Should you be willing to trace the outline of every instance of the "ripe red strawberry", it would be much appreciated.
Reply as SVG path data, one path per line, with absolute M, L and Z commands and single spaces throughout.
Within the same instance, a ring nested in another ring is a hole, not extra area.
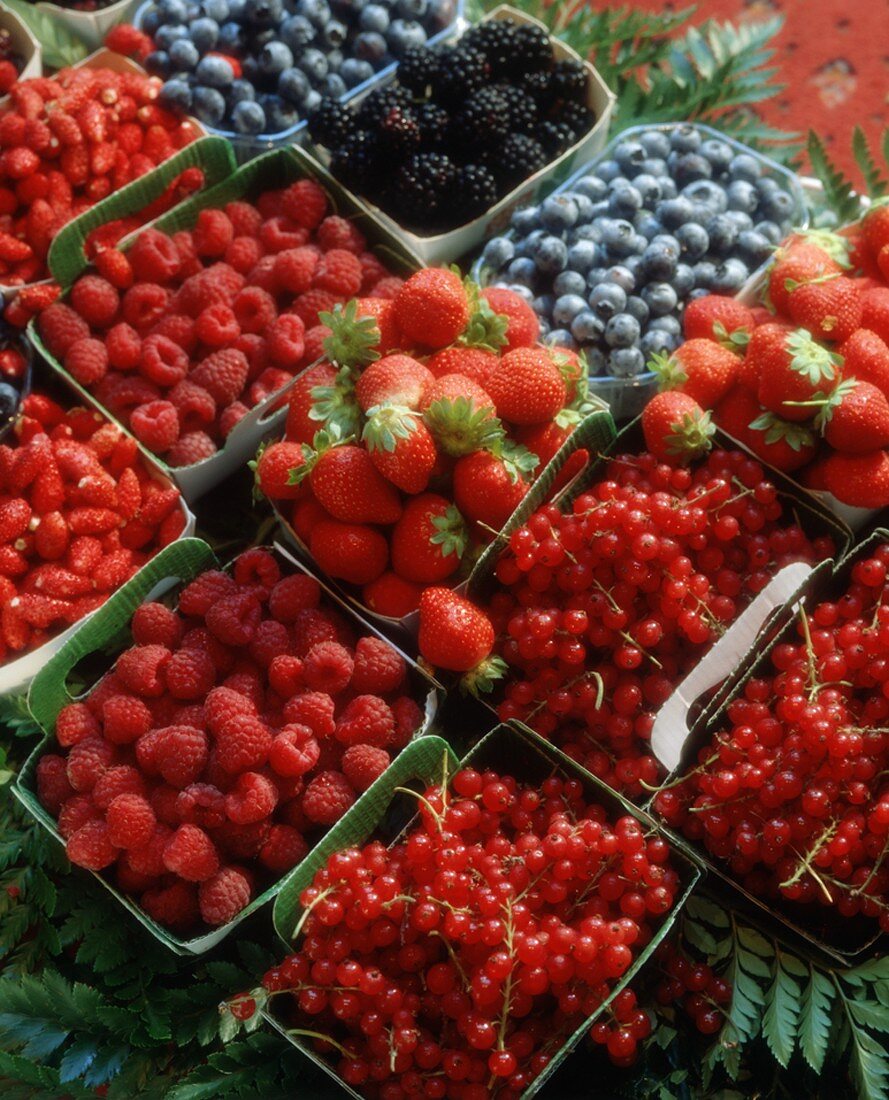
M 255 465 L 256 488 L 270 500 L 296 500 L 303 489 L 299 483 L 291 480 L 291 473 L 299 469 L 305 462 L 301 444 L 281 440 L 263 449 Z
M 429 587 L 423 593 L 420 603 L 418 644 L 421 655 L 434 667 L 459 672 L 474 670 L 489 658 L 495 639 L 494 628 L 484 612 L 474 604 L 447 588 Z
M 406 407 L 388 402 L 371 408 L 362 435 L 362 439 L 376 467 L 384 477 L 406 493 L 413 495 L 425 491 L 437 461 L 437 453 L 434 440 L 419 414 Z
M 844 377 L 853 377 L 872 383 L 889 398 L 889 347 L 876 333 L 864 328 L 860 328 L 842 344 L 838 351 L 843 360 L 842 372 Z
M 355 392 L 359 404 L 364 411 L 387 402 L 418 410 L 422 405 L 424 394 L 434 381 L 432 373 L 420 362 L 408 355 L 396 354 L 379 359 L 365 368 L 355 384 Z
M 815 456 L 817 444 L 815 433 L 800 423 L 784 420 L 769 411 L 762 414 L 751 422 L 744 442 L 762 460 L 780 470 L 788 473 L 806 466 Z
M 330 576 L 360 585 L 370 584 L 382 574 L 388 562 L 388 545 L 384 536 L 374 528 L 366 525 L 346 523 L 326 519 L 315 523 L 312 527 L 309 540 L 309 548 L 319 567 Z
M 831 275 L 819 279 L 801 282 L 793 285 L 790 291 L 788 306 L 789 313 L 794 323 L 808 330 L 814 337 L 837 342 L 843 342 L 860 326 L 862 311 L 860 290 L 855 280 L 841 275 Z
M 883 340 L 889 345 L 889 287 L 876 287 L 865 290 L 862 294 L 862 311 L 861 326 L 876 333 Z
M 540 326 L 539 319 L 533 309 L 519 294 L 506 288 L 491 287 L 481 290 L 480 297 L 488 303 L 494 313 L 507 318 L 508 322 L 505 334 L 506 342 L 504 351 L 512 350 L 518 347 L 530 347 L 537 343 L 540 335 Z
M 832 454 L 824 462 L 824 479 L 827 490 L 839 501 L 850 506 L 873 510 L 889 506 L 889 454 L 883 449 L 859 455 Z
M 302 469 L 308 469 L 311 488 L 320 505 L 336 519 L 350 524 L 392 524 L 401 516 L 401 503 L 396 489 L 380 474 L 368 452 L 358 445 L 345 444 L 324 450 L 309 458 Z
M 840 264 L 823 249 L 800 238 L 794 238 L 783 248 L 776 253 L 775 262 L 770 271 L 768 283 L 768 297 L 778 314 L 788 314 L 790 290 L 786 283 L 802 282 L 832 274 L 841 275 L 843 270 Z
M 285 429 L 286 439 L 298 443 L 311 443 L 317 431 L 325 425 L 320 415 L 316 418 L 311 415 L 319 395 L 313 391 L 332 388 L 337 380 L 337 371 L 329 363 L 319 363 L 307 369 L 294 384 L 288 395 L 288 412 Z
M 494 414 L 494 403 L 487 391 L 467 377 L 459 374 L 448 374 L 434 381 L 425 392 L 422 409 L 426 423 L 440 449 L 447 455 L 460 456 L 494 444 L 504 437 L 503 427 Z
M 873 204 L 864 215 L 861 224 L 861 235 L 866 246 L 875 257 L 889 242 L 889 203 L 882 201 Z
M 500 358 L 494 352 L 481 348 L 456 345 L 440 350 L 430 357 L 426 365 L 435 378 L 440 378 L 448 374 L 456 373 L 471 379 L 483 387 Z
M 829 394 L 840 378 L 840 362 L 839 357 L 814 340 L 806 329 L 798 329 L 770 343 L 763 351 L 760 358 L 760 375 L 757 394 L 762 406 L 786 420 L 801 421 L 812 419 L 813 409 L 807 403 L 817 396 Z
M 455 342 L 466 327 L 470 314 L 469 298 L 460 277 L 452 271 L 439 268 L 428 268 L 415 273 L 400 288 L 394 299 L 394 317 L 400 331 L 412 345 L 433 349 L 443 348 Z
M 505 354 L 491 373 L 486 387 L 494 401 L 496 412 L 500 418 L 516 424 L 535 424 L 553 419 L 568 401 L 566 384 L 551 354 L 544 348 L 519 348 Z
M 715 340 L 728 349 L 743 354 L 755 326 L 754 315 L 750 309 L 735 299 L 720 295 L 705 295 L 687 304 L 683 318 L 684 332 L 687 341 L 697 338 Z
M 655 355 L 648 366 L 659 376 L 660 390 L 677 390 L 692 397 L 702 408 L 712 409 L 733 386 L 737 377 L 740 361 L 737 355 L 721 346 L 712 339 L 694 338 L 688 340 L 669 356 Z
M 382 298 L 375 297 L 371 298 L 357 298 L 356 303 L 356 318 L 372 319 L 375 323 L 377 330 L 377 337 L 374 346 L 381 356 L 388 355 L 403 345 L 403 341 L 395 319 L 393 301 Z
M 819 410 L 815 422 L 832 448 L 840 452 L 858 454 L 865 453 L 889 446 L 889 401 L 879 388 L 867 382 L 851 378 L 839 383 Z
M 536 466 L 535 456 L 521 447 L 503 447 L 498 455 L 484 449 L 458 459 L 453 471 L 453 490 L 455 503 L 466 518 L 482 525 L 491 531 L 499 531 L 530 489 L 527 478 Z
M 417 610 L 423 590 L 422 586 L 406 580 L 392 571 L 385 571 L 377 579 L 364 587 L 362 593 L 363 604 L 379 615 L 400 619 Z
M 463 519 L 456 507 L 443 497 L 432 493 L 425 493 L 407 502 L 401 517 L 391 532 L 391 553 L 392 567 L 398 576 L 415 584 L 424 585 L 439 583 L 456 572 L 467 545 L 467 535 Z
M 642 428 L 648 450 L 662 460 L 671 464 L 684 463 L 708 451 L 712 446 L 711 437 L 715 429 L 709 416 L 692 397 L 679 392 L 669 391 L 655 395 L 642 412 Z
M 752 332 L 745 354 L 739 365 L 737 381 L 756 393 L 758 389 L 762 362 L 772 354 L 773 348 L 783 346 L 784 337 L 794 330 L 791 325 L 783 322 L 768 321 L 756 326 Z
M 728 393 L 713 412 L 713 420 L 720 429 L 739 442 L 747 444 L 750 431 L 749 425 L 765 412 L 754 393 L 744 386 L 738 385 Z

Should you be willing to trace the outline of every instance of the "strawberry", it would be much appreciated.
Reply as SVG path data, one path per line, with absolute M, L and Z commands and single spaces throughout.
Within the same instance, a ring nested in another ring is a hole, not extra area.
M 747 444 L 750 431 L 750 424 L 765 412 L 754 393 L 744 386 L 738 385 L 727 394 L 713 412 L 713 420 L 721 430 L 739 442 Z
M 356 310 L 357 319 L 372 319 L 375 323 L 377 331 L 377 337 L 374 346 L 380 355 L 387 355 L 402 346 L 402 339 L 395 319 L 393 302 L 382 298 L 359 298 L 355 300 Z
M 567 386 L 550 352 L 542 348 L 519 348 L 505 354 L 491 373 L 486 387 L 494 401 L 496 412 L 500 418 L 516 424 L 535 424 L 553 419 L 567 402 Z
M 386 479 L 408 494 L 422 493 L 427 487 L 437 460 L 437 453 L 434 440 L 419 414 L 404 406 L 387 402 L 370 408 L 367 412 L 368 418 L 362 434 L 362 439 L 375 466 Z
M 843 376 L 856 378 L 872 383 L 889 398 L 889 347 L 876 333 L 861 327 L 847 339 L 837 351 L 843 360 Z
M 408 355 L 394 354 L 380 359 L 366 367 L 358 379 L 355 388 L 356 397 L 361 408 L 365 411 L 386 401 L 416 410 L 421 407 L 424 395 L 434 381 L 433 374 L 421 363 Z
M 756 326 L 753 330 L 744 357 L 739 364 L 737 381 L 750 389 L 755 393 L 758 389 L 760 376 L 761 364 L 771 353 L 772 346 L 783 344 L 784 336 L 793 331 L 792 326 L 783 322 L 769 321 Z
M 465 517 L 493 531 L 499 531 L 519 505 L 530 487 L 526 476 L 532 473 L 537 464 L 536 457 L 522 447 L 512 445 L 500 448 L 497 454 L 482 450 L 458 459 L 453 471 L 453 491 L 455 503 Z
M 712 446 L 711 437 L 715 429 L 709 416 L 692 397 L 676 391 L 667 391 L 655 395 L 644 408 L 642 415 L 642 428 L 648 450 L 662 460 L 671 464 L 684 463 L 708 451 Z
M 418 609 L 423 588 L 401 577 L 393 571 L 385 571 L 375 580 L 363 588 L 362 599 L 365 605 L 377 614 L 393 618 L 400 619 Z
M 882 340 L 889 344 L 889 287 L 880 287 L 865 290 L 862 294 L 861 301 L 862 309 L 861 326 L 876 333 Z
M 457 373 L 469 378 L 484 387 L 489 376 L 500 360 L 495 353 L 485 349 L 457 345 L 441 350 L 432 355 L 425 365 L 436 379 L 448 374 Z
M 833 454 L 828 457 L 824 465 L 824 479 L 827 490 L 840 502 L 851 506 L 873 510 L 889 506 L 889 453 L 883 450 L 877 450 L 864 454 L 857 455 Z
M 768 411 L 763 413 L 751 422 L 744 442 L 761 460 L 784 472 L 791 472 L 807 465 L 815 455 L 817 439 L 813 431 L 799 423 L 787 421 Z
M 698 298 L 687 304 L 683 318 L 684 332 L 687 341 L 697 338 L 713 339 L 730 350 L 743 354 L 755 325 L 753 312 L 737 300 L 721 295 L 710 294 Z
M 816 395 L 829 393 L 840 379 L 840 358 L 815 341 L 806 329 L 798 329 L 769 343 L 760 358 L 760 375 L 757 394 L 762 406 L 786 420 L 803 421 L 812 418 L 812 409 L 808 404 Z
M 677 390 L 690 396 L 704 408 L 713 408 L 732 387 L 738 374 L 739 357 L 709 338 L 693 338 L 688 340 L 669 356 L 658 354 L 650 361 L 649 366 L 658 376 L 660 390 Z
M 513 434 L 516 441 L 538 458 L 541 470 L 553 458 L 563 444 L 571 434 L 571 428 L 562 426 L 559 422 L 554 420 L 547 423 L 520 427 Z
M 449 374 L 435 380 L 425 393 L 422 408 L 425 420 L 438 446 L 445 454 L 458 457 L 495 444 L 504 437 L 503 427 L 494 414 L 494 403 L 487 391 L 467 377 L 459 374 Z
M 476 605 L 447 588 L 429 587 L 424 591 L 420 601 L 418 645 L 421 655 L 434 667 L 459 672 L 475 670 L 484 663 L 491 653 L 495 638 L 494 629 L 489 619 Z
M 305 460 L 301 444 L 287 441 L 281 441 L 272 444 L 262 450 L 255 464 L 255 481 L 257 490 L 271 500 L 296 500 L 302 490 L 300 484 L 292 479 L 291 474 L 303 465 Z
M 492 287 L 481 290 L 480 296 L 490 306 L 494 313 L 507 318 L 508 322 L 505 333 L 506 342 L 504 351 L 512 350 L 518 347 L 530 347 L 536 344 L 540 336 L 540 324 L 538 316 L 531 307 L 519 294 L 507 288 Z
M 788 307 L 789 313 L 795 324 L 808 330 L 814 337 L 839 342 L 844 341 L 860 326 L 862 313 L 861 293 L 855 280 L 841 275 L 830 275 L 794 284 L 793 280 L 786 280 L 790 291 Z
M 391 532 L 391 552 L 392 568 L 399 577 L 419 585 L 437 584 L 451 576 L 458 569 L 467 544 L 467 536 L 463 518 L 455 506 L 442 496 L 426 492 L 407 502 L 401 517 Z
M 780 314 L 788 314 L 790 291 L 787 282 L 801 282 L 832 274 L 841 275 L 843 267 L 822 248 L 799 238 L 794 238 L 783 248 L 776 253 L 775 262 L 770 271 L 768 282 L 768 298 L 775 310 Z
M 889 203 L 882 201 L 873 204 L 866 212 L 861 223 L 861 235 L 865 245 L 874 256 L 878 255 L 882 248 L 889 244 Z
M 411 344 L 436 350 L 454 343 L 464 330 L 470 318 L 470 302 L 462 281 L 453 271 L 437 268 L 428 268 L 414 273 L 399 289 L 394 299 L 394 318 L 399 329 Z
M 841 382 L 825 400 L 814 421 L 830 446 L 843 453 L 861 454 L 889 446 L 889 401 L 879 388 L 867 382 L 851 378 Z
M 318 566 L 330 576 L 358 585 L 366 585 L 376 580 L 385 569 L 388 561 L 388 545 L 384 536 L 372 527 L 362 524 L 344 523 L 329 519 L 323 519 L 313 524 L 309 539 L 309 549 Z
M 337 371 L 329 363 L 319 363 L 310 367 L 302 373 L 289 392 L 288 399 L 288 410 L 285 433 L 288 440 L 298 443 L 311 443 L 315 434 L 322 425 L 320 419 L 313 418 L 312 413 L 317 395 L 312 392 L 317 388 L 331 387 L 336 383 Z
M 380 474 L 368 452 L 360 446 L 349 444 L 336 445 L 316 436 L 319 445 L 314 454 L 309 456 L 297 476 L 308 474 L 313 494 L 324 509 L 336 519 L 348 524 L 392 524 L 401 516 L 401 503 L 396 489 Z

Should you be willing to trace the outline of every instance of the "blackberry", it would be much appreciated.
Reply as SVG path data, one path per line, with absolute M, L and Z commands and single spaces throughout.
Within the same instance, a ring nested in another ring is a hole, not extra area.
M 358 127 L 363 129 L 374 130 L 393 108 L 409 108 L 412 103 L 412 97 L 408 90 L 397 85 L 389 85 L 372 91 L 361 101 L 356 113 L 356 120 Z
M 505 78 L 512 74 L 515 68 L 516 42 L 517 25 L 507 20 L 492 20 L 478 25 L 469 29 L 462 41 L 481 51 L 485 56 L 488 62 L 492 79 L 496 80 Z
M 497 143 L 505 136 L 508 129 L 510 110 L 510 103 L 499 86 L 488 86 L 480 89 L 468 97 L 454 121 L 456 137 L 474 148 L 488 148 Z
M 420 153 L 410 157 L 396 177 L 393 197 L 398 218 L 417 228 L 432 229 L 442 228 L 446 223 L 449 211 L 453 209 L 454 191 L 457 175 L 457 169 L 449 157 L 435 153 Z
M 584 104 L 576 102 L 565 102 L 556 113 L 554 120 L 564 124 L 574 131 L 575 135 L 579 137 L 587 133 L 595 121 L 595 116 Z
M 343 142 L 333 151 L 331 159 L 331 172 L 348 187 L 356 191 L 363 192 L 374 190 L 378 185 L 382 172 L 382 161 L 380 145 L 375 135 L 366 130 L 356 130 L 345 138 Z
M 548 70 L 552 66 L 553 54 L 549 35 L 543 28 L 533 24 L 522 24 L 517 27 L 515 43 L 516 52 L 514 72 L 529 73 Z
M 462 220 L 469 221 L 481 215 L 493 206 L 498 198 L 498 190 L 496 181 L 490 169 L 480 165 L 468 164 L 459 169 L 456 182 L 457 206 L 462 215 Z
M 519 134 L 510 134 L 500 147 L 492 152 L 487 159 L 487 164 L 496 178 L 501 191 L 506 192 L 542 168 L 547 162 L 546 154 L 540 143 L 527 135 Z
M 579 60 L 566 59 L 556 62 L 549 77 L 554 99 L 569 100 L 582 103 L 586 101 L 587 83 L 587 73 L 583 64 Z
M 575 132 L 566 123 L 546 120 L 537 127 L 534 135 L 549 156 L 553 158 L 559 155 L 574 144 L 577 139 Z
M 379 124 L 378 132 L 382 146 L 402 159 L 408 155 L 419 150 L 422 138 L 420 124 L 414 112 L 409 109 L 398 107 L 392 107 Z
M 451 132 L 451 121 L 449 113 L 443 108 L 436 104 L 428 102 L 415 109 L 415 113 L 421 133 L 421 144 L 426 151 L 444 151 L 449 147 Z
M 518 87 L 511 85 L 502 85 L 501 90 L 508 107 L 508 128 L 513 131 L 528 134 L 532 134 L 539 120 L 539 109 L 534 99 Z
M 553 89 L 547 71 L 537 71 L 525 76 L 521 81 L 521 85 L 526 94 L 532 96 L 541 110 L 545 110 L 551 106 L 554 101 Z
M 423 95 L 433 82 L 438 64 L 438 58 L 432 50 L 425 46 L 413 47 L 406 50 L 397 67 L 397 79 L 401 85 L 418 95 Z
M 338 146 L 350 133 L 354 125 L 353 115 L 347 107 L 332 98 L 324 97 L 318 107 L 311 115 L 308 122 L 308 128 L 313 141 L 331 148 Z
M 469 46 L 460 45 L 459 47 L 445 47 L 438 53 L 438 63 L 432 81 L 432 98 L 441 105 L 451 107 L 459 105 L 472 93 L 483 86 L 488 80 L 489 69 L 484 53 Z

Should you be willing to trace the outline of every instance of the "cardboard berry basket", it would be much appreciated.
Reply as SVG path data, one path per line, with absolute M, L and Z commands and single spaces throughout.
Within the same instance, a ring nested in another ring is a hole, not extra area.
M 554 483 L 564 461 L 557 461 L 563 450 L 572 455 L 578 447 L 588 447 L 594 454 L 608 446 L 615 436 L 615 427 L 607 410 L 603 405 L 580 423 L 562 449 L 539 473 L 527 494 L 492 543 L 484 549 L 469 573 L 453 585 L 459 591 L 463 591 L 482 568 L 482 562 L 487 561 L 494 548 L 504 546 L 511 533 L 521 525 L 529 515 L 549 499 Z M 354 587 L 343 581 L 327 578 L 343 599 L 355 607 L 359 613 L 381 624 L 396 635 L 414 644 L 418 628 L 418 612 L 412 612 L 400 619 L 377 613 L 362 603 Z M 282 506 L 293 502 L 272 501 L 272 505 L 283 533 L 299 555 L 307 560 L 315 571 L 322 571 L 314 560 L 308 547 L 292 527 L 288 513 L 283 512 Z
M 672 927 L 701 876 L 701 870 L 682 844 L 643 813 L 577 767 L 575 762 L 544 741 L 516 725 L 503 724 L 490 731 L 461 761 L 443 739 L 432 735 L 410 745 L 370 790 L 366 802 L 351 809 L 303 864 L 288 875 L 279 892 L 273 911 L 274 926 L 285 947 L 290 950 L 302 909 L 298 898 L 331 854 L 343 848 L 360 845 L 373 838 L 394 841 L 410 824 L 416 809 L 415 801 L 401 793 L 409 785 L 419 793 L 428 784 L 445 781 L 462 767 L 501 769 L 521 781 L 537 783 L 555 774 L 580 781 L 587 801 L 605 806 L 611 819 L 629 814 L 638 820 L 648 832 L 664 835 L 671 847 L 671 862 L 681 879 L 674 906 L 622 977 L 615 984 L 607 1000 L 569 1036 L 553 1054 L 549 1063 L 522 1094 L 523 1100 L 535 1096 L 616 995 L 635 979 Z M 265 1021 L 326 1072 L 351 1096 L 360 1099 L 362 1095 L 341 1080 L 332 1068 L 298 1035 L 292 1034 L 271 1007 L 263 1010 Z
M 434 235 L 421 235 L 401 226 L 397 220 L 367 199 L 360 200 L 380 221 L 420 256 L 424 264 L 430 266 L 443 265 L 456 260 L 507 226 L 513 209 L 548 193 L 580 163 L 601 149 L 606 141 L 616 97 L 593 65 L 556 37 L 550 36 L 554 56 L 558 61 L 567 59 L 583 62 L 588 76 L 587 105 L 596 118 L 593 126 L 572 146 L 501 198 L 485 213 L 460 227 Z M 502 4 L 486 15 L 482 21 L 504 20 L 537 26 L 549 33 L 547 28 L 539 20 L 506 4 Z M 321 163 L 329 164 L 330 156 L 327 150 L 310 141 L 308 147 Z M 388 78 L 377 80 L 369 91 L 394 81 L 397 75 L 394 70 Z M 358 103 L 365 93 L 351 100 Z
M 14 792 L 19 801 L 62 844 L 56 821 L 38 801 L 35 770 L 41 757 L 55 748 L 54 729 L 59 711 L 75 698 L 70 693 L 67 680 L 80 661 L 106 652 L 113 645 L 117 654 L 121 651 L 120 639 L 138 605 L 154 597 L 160 584 L 167 590 L 186 584 L 204 571 L 220 567 L 210 547 L 199 538 L 180 539 L 156 556 L 134 579 L 116 593 L 68 643 L 48 661 L 33 682 L 28 698 L 28 707 L 46 735 L 26 761 L 14 784 Z M 118 890 L 102 874 L 95 875 L 124 908 L 159 941 L 176 954 L 202 954 L 218 944 L 243 920 L 263 906 L 276 895 L 283 878 L 257 895 L 230 923 L 184 940 L 155 921 L 129 897 Z M 409 657 L 398 651 L 407 665 L 412 697 L 423 709 L 424 721 L 413 737 L 422 739 L 435 717 L 441 696 L 438 688 Z M 350 618 L 361 631 L 383 637 L 372 625 L 361 620 L 320 582 L 325 599 Z M 312 574 L 277 545 L 274 550 L 285 573 Z M 368 794 L 360 795 L 354 808 L 362 806 Z M 88 690 L 76 698 L 81 699 L 90 694 Z M 103 672 L 111 666 L 107 660 Z
M 23 67 L 19 74 L 19 81 L 39 77 L 42 73 L 42 46 L 28 25 L 15 11 L 10 8 L 2 7 L 0 11 L 0 30 L 7 30 L 10 34 L 14 50 L 23 58 Z
M 854 563 L 866 558 L 878 544 L 889 541 L 889 530 L 877 529 L 839 560 L 821 563 L 777 611 L 767 637 L 762 636 L 739 674 L 731 682 L 730 689 L 708 713 L 704 722 L 689 723 L 687 709 L 676 708 L 670 717 L 671 730 L 656 728 L 652 734 L 653 751 L 669 770 L 660 790 L 673 786 L 696 765 L 699 750 L 710 741 L 712 735 L 730 725 L 726 711 L 733 700 L 741 695 L 749 679 L 774 673 L 769 659 L 774 648 L 784 642 L 798 642 L 797 626 L 802 609 L 810 610 L 820 601 L 837 597 L 847 589 Z M 732 905 L 740 905 L 754 920 L 795 943 L 813 957 L 849 965 L 868 951 L 882 936 L 875 920 L 861 916 L 843 917 L 834 908 L 800 904 L 784 899 L 764 899 L 750 892 L 735 879 L 728 868 L 705 850 L 701 843 L 683 838 L 683 843 L 709 871 L 713 888 L 720 886 Z M 654 819 L 663 822 L 655 806 L 656 793 L 646 808 Z M 675 835 L 680 833 L 674 826 L 664 826 Z M 883 861 L 889 856 L 884 850 Z
M 304 118 L 287 129 L 275 133 L 243 134 L 233 130 L 207 125 L 206 129 L 208 133 L 225 138 L 230 141 L 239 162 L 243 163 L 270 150 L 301 142 L 306 132 L 308 119 Z M 461 31 L 466 25 L 464 14 L 465 0 L 455 0 L 451 17 L 443 28 L 428 38 L 427 45 L 432 46 L 448 41 Z M 347 103 L 359 97 L 390 77 L 395 72 L 396 62 L 392 62 L 369 78 L 348 91 L 339 101 Z M 143 30 L 146 18 L 157 6 L 154 0 L 145 0 L 137 9 L 132 21 L 138 29 Z
M 75 634 L 94 619 L 115 596 L 129 586 L 136 584 L 144 571 L 150 568 L 155 560 L 167 551 L 168 547 L 160 551 L 116 592 L 109 595 L 107 603 L 71 625 L 38 647 L 0 665 L 0 696 L 20 694 L 26 691 L 41 669 L 65 647 Z M 51 377 L 48 386 L 40 376 L 30 386 L 46 393 L 65 407 L 69 408 L 79 403 L 59 380 Z M 172 486 L 172 482 L 149 454 L 143 452 L 142 459 L 150 476 L 168 488 Z M 184 520 L 184 527 L 178 539 L 189 539 L 194 534 L 196 520 L 183 498 L 179 504 Z M 21 339 L 23 350 L 29 351 L 26 341 Z M 158 593 L 163 590 L 162 586 L 154 590 Z M 104 420 L 110 419 L 97 413 Z M 129 435 L 121 428 L 122 434 Z
M 217 209 L 234 200 L 256 197 L 265 190 L 283 187 L 301 178 L 313 178 L 326 190 L 336 213 L 353 220 L 364 232 L 370 248 L 393 270 L 405 275 L 423 266 L 418 258 L 362 208 L 351 195 L 296 146 L 273 151 L 237 168 L 230 145 L 224 138 L 208 137 L 189 145 L 177 155 L 192 154 L 188 163 L 206 168 L 212 185 L 187 199 L 127 237 L 119 246 L 125 251 L 149 227 L 171 233 L 193 227 L 202 209 Z M 255 406 L 236 424 L 217 453 L 189 466 L 171 467 L 156 455 L 155 459 L 191 503 L 248 462 L 261 442 L 279 433 L 286 417 L 284 395 L 299 375 Z M 175 156 L 117 194 L 104 200 L 65 227 L 55 240 L 49 254 L 50 269 L 67 293 L 74 281 L 90 267 L 83 247 L 88 233 L 107 222 L 139 211 L 164 191 L 186 163 Z M 47 361 L 95 408 L 102 408 L 90 392 L 76 382 L 43 345 L 35 323 L 29 324 L 29 337 Z
M 617 378 L 605 375 L 591 376 L 589 380 L 590 392 L 607 402 L 616 420 L 625 421 L 637 416 L 657 390 L 657 376 L 651 370 L 632 378 Z M 691 124 L 707 138 L 725 142 L 737 153 L 753 157 L 761 166 L 766 177 L 779 180 L 794 199 L 793 223 L 796 230 L 808 228 L 809 210 L 802 187 L 797 176 L 786 168 L 765 155 L 710 126 L 695 121 Z M 595 156 L 555 189 L 552 194 L 561 194 L 575 188 L 578 182 L 594 172 L 601 163 L 611 158 L 615 147 L 623 141 L 653 130 L 669 133 L 685 124 L 681 122 L 633 126 L 621 131 Z M 489 286 L 495 281 L 494 274 L 483 262 L 480 254 L 471 267 L 472 278 L 482 286 Z M 751 277 L 751 281 L 759 279 L 771 261 L 766 261 Z M 510 228 L 503 235 L 515 241 L 515 232 Z M 745 292 L 743 287 L 738 298 Z

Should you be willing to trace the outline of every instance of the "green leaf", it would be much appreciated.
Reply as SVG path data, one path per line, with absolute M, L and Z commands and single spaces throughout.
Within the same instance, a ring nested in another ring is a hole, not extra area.
M 805 988 L 800 1007 L 799 1036 L 799 1045 L 804 1058 L 815 1072 L 820 1074 L 828 1051 L 831 1031 L 831 1009 L 835 993 L 835 988 L 831 980 L 815 967 L 811 967 L 809 981 Z
M 17 14 L 28 27 L 41 44 L 44 65 L 54 69 L 73 65 L 85 58 L 90 51 L 86 44 L 50 13 L 38 9 L 24 0 L 4 0 L 4 5 Z
M 882 1004 L 876 1001 L 864 1000 L 850 1000 L 848 1004 L 850 1012 L 856 1023 L 882 1032 L 889 1032 L 889 1010 Z
M 800 1011 L 800 986 L 784 965 L 781 952 L 775 958 L 772 983 L 766 995 L 766 1003 L 763 1018 L 763 1034 L 770 1049 L 779 1063 L 786 1068 L 795 1049 Z
M 821 183 L 824 191 L 823 198 L 824 203 L 835 216 L 838 223 L 843 224 L 860 218 L 862 208 L 860 197 L 856 194 L 853 184 L 831 160 L 820 137 L 810 129 L 807 140 L 807 151 L 814 173 Z
M 885 1100 L 889 1095 L 889 1063 L 887 1059 L 885 1045 L 878 1042 L 863 1031 L 853 1027 L 851 1034 L 851 1073 L 857 1087 L 860 1100 Z
M 90 1039 L 80 1039 L 67 1049 L 59 1067 L 59 1078 L 61 1082 L 68 1082 L 80 1077 L 86 1072 L 95 1060 L 97 1053 L 96 1044 Z
M 854 158 L 864 178 L 868 196 L 873 199 L 879 198 L 885 195 L 889 186 L 874 158 L 865 134 L 860 125 L 856 125 L 853 131 L 852 146 Z
M 842 977 L 844 982 L 855 984 L 860 984 L 879 981 L 889 981 L 889 955 L 882 955 L 881 957 L 871 960 L 843 973 Z

